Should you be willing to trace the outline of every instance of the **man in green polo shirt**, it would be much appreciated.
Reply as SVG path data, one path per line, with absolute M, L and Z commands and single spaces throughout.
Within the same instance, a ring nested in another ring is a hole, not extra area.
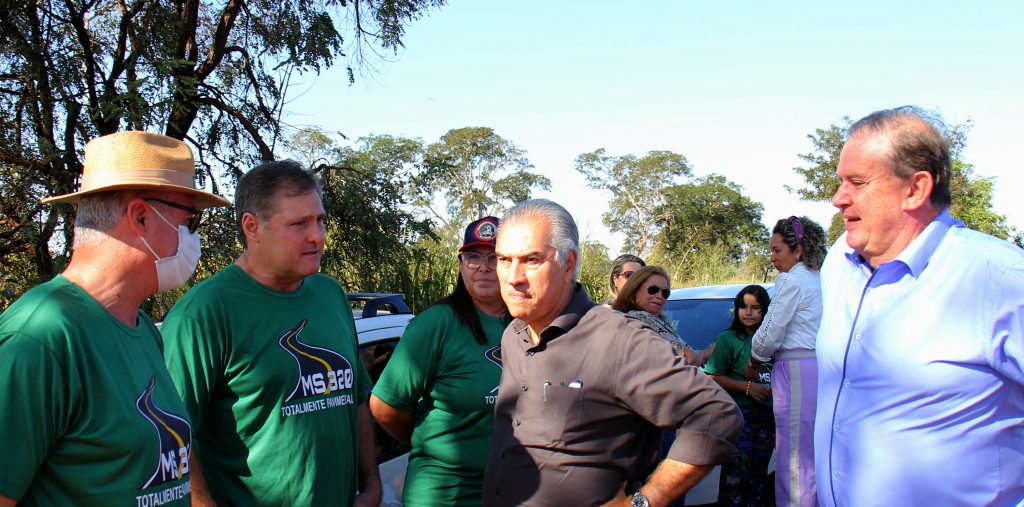
M 249 171 L 240 179 L 236 193 L 235 211 L 245 249 L 236 262 L 190 290 L 172 309 L 161 328 L 167 342 L 166 362 L 194 424 L 195 442 L 191 461 L 194 505 L 379 505 L 381 494 L 370 415 L 366 405 L 371 382 L 358 353 L 353 317 L 346 294 L 335 280 L 318 272 L 325 239 L 324 214 L 319 183 L 297 163 L 268 162 Z
M 151 294 L 180 286 L 192 275 L 201 253 L 197 228 L 203 208 L 229 204 L 226 199 L 194 189 L 195 166 L 190 148 L 179 140 L 147 132 L 118 132 L 88 142 L 80 191 L 43 200 L 44 202 L 77 203 L 73 251 L 68 267 L 61 275 L 28 291 L 0 316 L 0 473 L 0 505 L 190 505 L 189 463 L 192 431 L 185 410 L 164 365 L 159 335 L 150 318 L 138 307 Z

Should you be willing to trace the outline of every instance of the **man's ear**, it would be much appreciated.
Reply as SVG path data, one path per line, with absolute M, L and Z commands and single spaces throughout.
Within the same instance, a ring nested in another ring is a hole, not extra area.
M 248 212 L 243 214 L 241 221 L 241 229 L 246 238 L 246 244 L 258 243 L 260 238 L 261 228 L 260 220 L 252 213 Z
M 134 232 L 136 236 L 142 236 L 145 230 L 146 224 L 145 220 L 148 206 L 143 199 L 139 198 L 130 199 L 126 207 L 125 214 L 129 228 Z
M 578 252 L 574 250 L 570 250 L 567 256 L 565 261 L 565 265 L 567 272 L 571 275 L 575 274 L 577 264 L 578 260 Z
M 906 186 L 904 190 L 904 195 L 902 207 L 902 211 L 915 211 L 930 203 L 930 198 L 934 185 L 934 180 L 931 174 L 926 171 L 917 171 L 906 180 Z

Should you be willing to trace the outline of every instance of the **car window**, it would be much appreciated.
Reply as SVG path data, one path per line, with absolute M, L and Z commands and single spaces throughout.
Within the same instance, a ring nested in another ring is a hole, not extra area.
M 670 300 L 666 302 L 663 312 L 683 339 L 694 349 L 704 349 L 714 342 L 715 338 L 732 324 L 733 299 L 691 299 L 689 300 Z
M 377 382 L 387 364 L 390 360 L 398 343 L 397 337 L 360 345 L 360 354 L 373 384 Z M 374 422 L 376 452 L 378 465 L 409 451 L 410 447 L 393 438 L 378 424 Z

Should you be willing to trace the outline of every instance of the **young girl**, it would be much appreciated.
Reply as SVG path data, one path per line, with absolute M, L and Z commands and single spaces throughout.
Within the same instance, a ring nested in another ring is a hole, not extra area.
M 771 404 L 770 375 L 767 368 L 757 381 L 748 380 L 745 375 L 751 350 L 751 339 L 761 324 L 769 302 L 768 292 L 760 285 L 749 285 L 741 290 L 734 300 L 734 313 L 732 325 L 717 337 L 712 355 L 705 366 L 705 371 L 734 398 L 744 417 L 744 426 L 738 446 L 739 454 L 722 467 L 719 505 L 732 506 L 775 505 L 774 484 L 767 478 L 767 467 L 775 442 L 774 418 Z

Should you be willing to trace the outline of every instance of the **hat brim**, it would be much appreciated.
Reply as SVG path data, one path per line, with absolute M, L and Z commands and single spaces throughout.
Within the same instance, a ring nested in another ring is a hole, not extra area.
M 493 247 L 497 246 L 495 242 L 478 241 L 477 242 L 473 242 L 465 244 L 459 248 L 458 252 L 462 252 L 467 249 L 476 246 L 488 246 Z
M 231 206 L 232 202 L 227 199 L 208 192 L 197 190 L 193 188 L 169 184 L 156 185 L 152 184 L 117 184 L 51 197 L 41 199 L 41 203 L 77 203 L 85 196 L 107 191 L 120 190 L 133 190 L 137 189 L 148 190 L 155 190 L 184 193 L 195 197 L 194 208 L 203 209 L 220 206 Z

